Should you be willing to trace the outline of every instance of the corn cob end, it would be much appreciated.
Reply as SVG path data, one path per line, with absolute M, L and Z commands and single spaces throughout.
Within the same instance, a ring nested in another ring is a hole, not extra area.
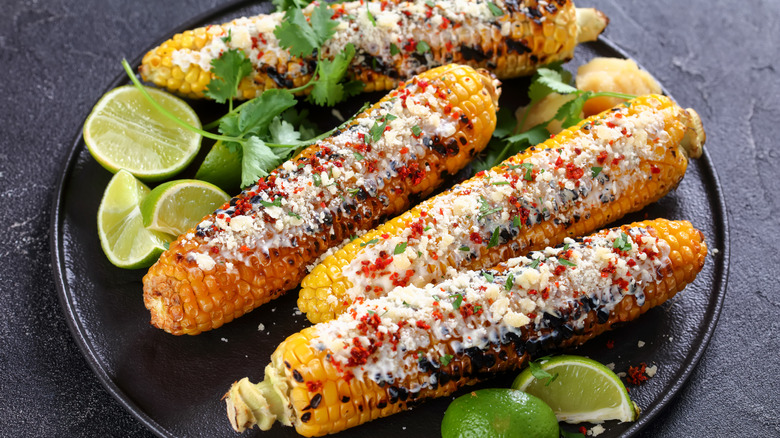
M 681 142 L 681 146 L 686 152 L 690 158 L 699 158 L 703 152 L 703 147 L 706 141 L 706 135 L 701 118 L 695 110 L 691 108 L 687 108 L 684 112 L 687 117 L 684 117 L 684 122 L 687 129 L 684 137 Z
M 595 41 L 604 30 L 609 22 L 609 18 L 602 12 L 594 8 L 576 8 L 576 15 L 578 32 L 577 39 L 577 43 L 592 41 Z
M 293 416 L 288 398 L 284 390 L 285 385 L 271 365 L 266 368 L 266 375 L 264 380 L 256 385 L 246 377 L 234 383 L 224 397 L 226 403 L 227 415 L 233 429 L 237 432 L 242 432 L 257 425 L 260 430 L 267 431 L 278 421 L 287 426 L 293 425 L 290 420 Z

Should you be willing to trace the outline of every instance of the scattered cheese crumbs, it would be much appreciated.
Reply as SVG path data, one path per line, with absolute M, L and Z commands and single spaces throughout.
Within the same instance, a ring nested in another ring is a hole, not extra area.
M 625 378 L 627 374 L 624 372 L 620 372 L 616 374 L 617 376 L 623 378 L 624 376 Z
M 605 432 L 605 428 L 603 426 L 599 425 L 595 425 L 595 426 L 588 430 L 588 436 L 597 436 Z
M 226 342 L 227 344 L 228 340 L 228 339 L 223 337 L 222 339 L 221 337 L 221 341 Z
M 196 252 L 192 252 L 190 255 L 197 264 L 199 268 L 204 271 L 208 271 L 214 268 L 216 263 L 209 255 Z
M 615 367 L 615 363 L 613 362 L 606 364 L 605 366 L 611 370 L 614 371 Z
M 640 342 L 639 340 L 637 345 L 639 349 L 640 348 L 644 347 L 646 343 L 645 342 L 640 340 Z
M 717 255 L 719 252 L 720 251 L 716 248 L 712 248 L 712 253 L 713 255 Z
M 651 378 L 654 377 L 657 372 L 658 368 L 657 365 L 652 365 L 654 366 L 647 367 L 645 371 L 646 375 Z
M 261 322 L 258 326 L 258 331 L 264 331 L 265 329 L 265 325 L 262 323 Z

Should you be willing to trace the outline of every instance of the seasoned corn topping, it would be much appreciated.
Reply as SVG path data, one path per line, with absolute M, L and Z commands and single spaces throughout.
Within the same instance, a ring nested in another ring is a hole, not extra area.
M 634 190 L 637 184 L 651 184 L 665 179 L 663 173 L 676 173 L 682 177 L 677 167 L 684 169 L 686 159 L 680 154 L 675 155 L 674 166 L 664 164 L 671 149 L 673 155 L 681 136 L 679 131 L 673 139 L 669 132 L 678 131 L 668 113 L 675 108 L 663 105 L 661 100 L 650 98 L 644 110 L 631 112 L 627 106 L 619 106 L 604 116 L 576 127 L 577 134 L 558 147 L 541 148 L 528 154 L 511 158 L 500 165 L 420 205 L 418 211 L 398 233 L 370 233 L 352 243 L 360 246 L 360 251 L 343 266 L 340 274 L 352 284 L 344 297 L 329 296 L 325 299 L 333 305 L 346 305 L 360 297 L 371 298 L 383 295 L 395 287 L 410 285 L 422 286 L 443 277 L 448 266 L 457 267 L 467 266 L 491 249 L 503 245 L 514 246 L 515 254 L 522 249 L 514 239 L 525 229 L 546 222 L 568 227 L 598 211 Z M 541 246 L 549 242 L 532 242 Z
M 352 1 L 329 5 L 332 20 L 336 22 L 336 33 L 322 48 L 323 59 L 332 59 L 350 44 L 357 50 L 349 68 L 350 76 L 365 83 L 365 91 L 388 90 L 397 82 L 434 67 L 450 63 L 458 63 L 490 69 L 501 79 L 532 73 L 539 65 L 571 59 L 577 42 L 595 39 L 609 20 L 595 10 L 577 10 L 569 0 L 547 1 L 426 0 L 408 1 L 392 0 L 388 1 Z M 241 83 L 239 96 L 251 99 L 267 88 L 290 88 L 302 86 L 316 69 L 316 56 L 297 58 L 281 47 L 275 32 L 285 14 L 276 13 L 240 18 L 229 23 L 201 28 L 179 34 L 145 56 L 140 71 L 144 79 L 190 97 L 203 97 L 203 91 L 210 79 L 211 61 L 230 49 L 242 50 L 254 66 L 254 75 Z M 302 10 L 306 17 L 312 16 L 313 4 Z
M 409 286 L 396 288 L 381 298 L 365 300 L 360 299 L 335 320 L 317 325 L 311 340 L 312 349 L 327 351 L 329 359 L 345 375 L 359 379 L 370 379 L 379 384 L 404 381 L 427 367 L 435 368 L 472 349 L 482 350 L 510 339 L 528 338 L 531 333 L 541 333 L 551 328 L 566 339 L 582 329 L 590 311 L 595 311 L 603 324 L 614 307 L 626 296 L 632 295 L 640 307 L 644 305 L 646 286 L 660 281 L 670 270 L 669 245 L 647 228 L 612 229 L 580 240 L 567 239 L 564 245 L 510 260 L 498 270 L 469 271 L 458 273 L 438 284 L 429 284 L 424 287 Z M 414 393 L 436 382 L 436 375 L 418 382 L 408 389 Z

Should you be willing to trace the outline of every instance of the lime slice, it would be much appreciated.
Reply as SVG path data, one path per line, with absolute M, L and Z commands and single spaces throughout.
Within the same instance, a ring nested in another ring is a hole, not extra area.
M 195 176 L 196 179 L 209 182 L 228 192 L 237 192 L 240 188 L 242 167 L 241 166 L 241 151 L 231 152 L 221 141 L 217 141 L 204 159 Z
M 151 230 L 176 235 L 181 235 L 193 227 L 204 217 L 231 199 L 224 191 L 212 184 L 202 181 L 186 179 L 167 182 L 157 187 L 142 200 L 140 207 L 144 226 Z
M 129 85 L 116 88 L 108 92 L 99 100 L 86 120 L 83 131 L 84 140 L 92 156 L 104 167 L 113 173 L 123 168 L 142 180 L 149 181 L 158 181 L 169 177 L 184 169 L 196 155 L 200 146 L 201 135 L 180 126 L 157 110 L 134 86 Z M 197 128 L 202 127 L 197 115 L 187 103 L 177 97 L 156 89 L 145 87 L 146 90 L 157 103 L 183 121 Z
M 629 398 L 627 390 L 616 374 L 599 362 L 581 356 L 561 355 L 542 362 L 541 369 L 556 377 L 550 383 L 550 379 L 538 379 L 534 377 L 530 368 L 525 369 L 514 381 L 512 387 L 529 393 L 542 399 L 554 410 L 558 420 L 573 423 L 587 422 L 600 423 L 608 420 L 633 421 L 637 418 L 639 409 Z
M 104 252 L 112 264 L 122 268 L 133 269 L 147 267 L 154 263 L 170 241 L 171 237 L 162 233 L 149 231 L 144 227 L 139 206 L 141 201 L 151 190 L 125 170 L 120 170 L 110 181 L 105 191 L 99 207 L 97 221 L 99 238 Z
M 559 426 L 554 413 L 541 399 L 521 391 L 505 388 L 494 388 L 477 390 L 459 397 L 449 405 L 442 420 L 441 433 L 443 438 L 477 437 L 482 438 L 501 437 L 548 438 L 559 438 Z

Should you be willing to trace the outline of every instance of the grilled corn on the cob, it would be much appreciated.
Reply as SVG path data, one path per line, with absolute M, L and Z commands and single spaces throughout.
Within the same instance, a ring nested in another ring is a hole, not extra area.
M 310 327 L 287 338 L 272 355 L 262 383 L 255 385 L 245 378 L 233 385 L 227 395 L 227 414 L 237 432 L 257 424 L 266 431 L 276 420 L 294 427 L 303 436 L 321 436 L 404 410 L 429 398 L 445 396 L 464 386 L 483 380 L 498 372 L 518 368 L 534 357 L 550 349 L 580 344 L 609 329 L 615 323 L 633 320 L 645 311 L 666 301 L 694 280 L 704 263 L 707 249 L 702 234 L 687 222 L 658 219 L 606 230 L 577 241 L 568 238 L 566 244 L 511 260 L 495 269 L 462 272 L 437 285 L 398 287 L 384 297 L 357 302 L 335 320 Z
M 577 42 L 595 40 L 609 21 L 597 10 L 575 8 L 572 1 L 541 2 L 536 0 L 508 1 L 464 0 L 393 1 L 354 1 L 330 5 L 333 18 L 339 22 L 336 34 L 324 45 L 322 55 L 328 59 L 343 51 L 348 43 L 357 49 L 349 70 L 349 76 L 365 83 L 365 91 L 390 90 L 396 83 L 432 67 L 450 63 L 460 63 L 492 70 L 501 79 L 532 73 L 538 65 L 571 59 Z M 238 97 L 253 98 L 269 88 L 290 88 L 302 86 L 310 80 L 316 66 L 316 57 L 296 58 L 280 47 L 274 30 L 283 18 L 282 12 L 234 20 L 229 23 L 204 27 L 178 34 L 146 54 L 139 69 L 143 79 L 186 97 L 202 98 L 206 87 L 211 80 L 211 61 L 227 49 L 241 49 L 254 65 L 254 73 L 241 81 Z M 313 5 L 303 10 L 307 17 L 311 14 Z
M 427 196 L 440 184 L 448 173 L 455 173 L 467 164 L 471 157 L 485 147 L 495 126 L 499 90 L 497 81 L 487 72 L 480 72 L 466 66 L 449 65 L 427 71 L 404 84 L 358 116 L 339 132 L 313 145 L 260 180 L 173 243 L 144 277 L 144 301 L 152 316 L 152 324 L 174 334 L 196 334 L 222 325 L 297 286 L 306 272 L 306 267 L 329 248 L 404 211 L 412 200 Z
M 638 98 L 583 122 L 428 201 L 353 241 L 327 258 L 303 280 L 298 305 L 312 322 L 327 321 L 340 313 L 356 299 L 380 296 L 394 287 L 410 284 L 421 286 L 441 277 L 448 268 L 473 269 L 488 267 L 531 250 L 559 243 L 567 236 L 583 235 L 659 199 L 680 182 L 684 175 L 689 157 L 699 157 L 705 136 L 698 116 L 692 109 L 684 110 L 665 96 L 651 95 Z

